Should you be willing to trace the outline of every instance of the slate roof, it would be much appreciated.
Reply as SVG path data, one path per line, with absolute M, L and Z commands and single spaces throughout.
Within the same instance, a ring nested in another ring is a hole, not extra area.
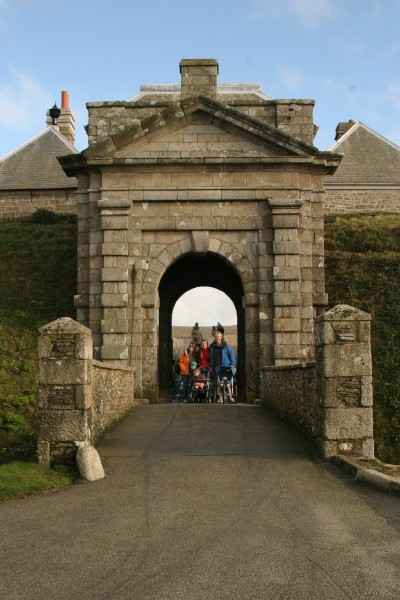
M 325 176 L 325 185 L 339 185 L 364 186 L 368 185 L 391 186 L 400 186 L 400 147 L 391 142 L 368 127 L 361 122 L 357 122 L 328 150 L 345 154 L 334 175 Z
M 50 126 L 14 151 L 0 159 L 0 190 L 39 189 L 66 188 L 73 188 L 77 186 L 76 178 L 67 177 L 56 157 L 79 153 L 54 126 Z

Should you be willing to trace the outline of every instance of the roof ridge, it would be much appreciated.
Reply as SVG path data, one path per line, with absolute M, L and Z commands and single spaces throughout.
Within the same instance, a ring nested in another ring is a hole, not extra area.
M 396 145 L 396 144 L 375 131 L 360 121 L 358 121 L 350 127 L 348 131 L 335 142 L 329 149 L 329 151 L 333 151 L 351 136 L 360 127 L 364 129 L 382 141 L 393 147 L 396 150 L 400 151 L 400 147 Z

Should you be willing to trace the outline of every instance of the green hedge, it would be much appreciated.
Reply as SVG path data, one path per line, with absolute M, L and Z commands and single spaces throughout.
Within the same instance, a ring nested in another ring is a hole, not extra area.
M 37 331 L 39 327 L 62 316 L 75 317 L 73 298 L 76 288 L 77 259 L 76 254 L 76 226 L 70 216 L 58 215 L 54 217 L 46 211 L 30 219 L 0 223 L 0 442 L 3 446 L 20 444 L 34 446 L 36 433 L 36 403 L 38 383 L 37 368 Z
M 395 214 L 345 215 L 326 217 L 325 234 L 326 262 L 326 285 L 329 296 L 329 305 L 348 304 L 370 313 L 372 317 L 371 332 L 374 393 L 374 425 L 377 457 L 386 462 L 400 463 L 400 271 L 400 215 Z

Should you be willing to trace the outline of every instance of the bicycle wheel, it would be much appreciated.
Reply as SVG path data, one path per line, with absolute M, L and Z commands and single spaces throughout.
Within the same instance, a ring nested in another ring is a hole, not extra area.
M 223 386 L 223 391 L 222 396 L 223 402 L 224 404 L 229 403 L 230 399 L 230 393 L 229 382 L 225 380 L 224 379 Z
M 238 393 L 237 382 L 236 378 L 234 378 L 232 384 L 232 394 L 234 402 L 237 403 L 238 401 Z

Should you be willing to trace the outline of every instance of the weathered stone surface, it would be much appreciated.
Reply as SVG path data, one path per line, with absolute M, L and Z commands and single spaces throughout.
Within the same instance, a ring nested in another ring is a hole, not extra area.
M 322 392 L 320 400 L 322 406 L 329 408 L 359 407 L 362 406 L 362 378 L 358 377 L 335 377 L 331 378 L 323 378 L 321 382 L 321 388 Z
M 119 419 L 133 406 L 134 400 L 133 391 L 134 385 L 133 372 L 131 368 L 124 369 L 117 366 L 107 366 L 92 360 L 90 336 L 78 334 L 72 337 L 73 342 L 80 338 L 82 344 L 78 346 L 78 353 L 87 357 L 80 360 L 70 359 L 71 349 L 70 323 L 67 323 L 65 341 L 60 328 L 57 329 L 57 340 L 56 359 L 48 358 L 48 350 L 52 345 L 42 344 L 46 350 L 39 363 L 38 442 L 38 455 L 40 463 L 46 466 L 69 463 L 75 454 L 75 444 L 88 444 Z M 47 336 L 51 342 L 54 337 L 54 325 L 47 329 Z M 68 358 L 62 357 L 63 350 Z M 77 349 L 74 342 L 73 350 Z
M 86 384 L 90 379 L 90 370 L 89 372 L 87 361 L 83 360 L 66 358 L 57 360 L 53 359 L 45 359 L 40 361 L 39 366 L 39 377 L 42 382 L 49 385 L 56 385 L 63 381 L 63 384 Z
M 299 242 L 295 241 L 273 241 L 273 254 L 296 255 L 300 253 L 300 247 Z
M 301 305 L 301 299 L 300 294 L 296 293 L 284 292 L 278 292 L 273 295 L 273 302 L 275 306 L 297 306 Z
M 328 409 L 323 412 L 324 419 L 323 430 L 323 434 L 326 439 L 339 439 L 373 437 L 373 417 L 371 408 L 346 408 Z
M 111 361 L 119 360 L 124 361 L 129 358 L 129 349 L 125 346 L 102 346 L 101 351 L 101 356 L 103 360 L 113 360 Z
M 122 268 L 102 268 L 102 280 L 106 282 L 107 281 L 115 282 L 122 281 L 127 281 L 128 277 L 128 272 L 126 268 L 120 269 Z
M 321 364 L 321 374 L 326 377 L 339 377 L 372 375 L 372 365 L 370 347 L 365 344 L 354 343 L 350 345 L 342 344 L 338 344 L 329 347 L 329 351 L 323 353 Z
M 81 477 L 89 481 L 93 481 L 104 478 L 105 474 L 100 457 L 96 449 L 91 446 L 84 446 L 77 449 L 76 460 L 79 472 Z
M 101 321 L 101 327 L 102 333 L 127 333 L 129 324 L 127 319 L 120 319 L 116 318 L 114 319 L 105 319 Z
M 101 305 L 104 307 L 124 307 L 128 305 L 128 294 L 126 293 L 123 294 L 117 293 L 115 294 L 101 294 Z
M 273 323 L 274 331 L 279 332 L 298 332 L 300 329 L 300 320 L 295 318 L 284 318 L 280 317 L 278 318 L 274 318 Z
M 325 313 L 319 320 L 328 321 L 341 321 L 339 322 L 348 321 L 367 321 L 367 322 L 371 320 L 371 315 L 360 310 L 354 307 L 347 305 L 337 305 Z
M 276 280 L 300 280 L 300 269 L 296 267 L 279 267 L 277 266 L 273 268 L 273 278 Z
M 103 230 L 123 230 L 128 229 L 128 216 L 102 216 L 101 223 Z
M 38 419 L 39 430 L 38 437 L 39 441 L 48 441 L 52 442 L 63 441 L 88 441 L 89 437 L 89 428 L 87 411 L 75 410 L 48 410 L 39 412 Z

